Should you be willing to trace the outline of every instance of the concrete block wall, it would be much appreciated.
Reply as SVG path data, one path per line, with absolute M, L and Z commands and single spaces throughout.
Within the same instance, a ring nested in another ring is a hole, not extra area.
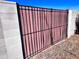
M 75 25 L 76 17 L 79 13 L 79 11 L 75 10 L 69 10 L 68 19 L 68 38 L 75 34 L 76 26 Z
M 0 2 L 0 59 L 23 59 L 22 47 L 20 34 L 19 23 L 18 19 L 17 8 L 16 3 L 12 2 Z

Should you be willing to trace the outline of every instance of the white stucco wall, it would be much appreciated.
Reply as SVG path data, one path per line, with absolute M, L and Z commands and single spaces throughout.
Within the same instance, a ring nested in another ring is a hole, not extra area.
M 68 38 L 75 34 L 76 26 L 75 27 L 75 22 L 77 14 L 79 14 L 79 11 L 73 10 L 69 10 L 68 19 Z
M 0 46 L 1 44 L 0 49 L 0 59 L 23 59 L 22 47 L 21 42 L 20 32 L 19 25 L 18 17 L 16 3 L 14 2 L 0 2 L 0 25 L 1 23 L 0 28 L 1 32 L 0 30 L 0 37 L 1 35 L 0 40 Z

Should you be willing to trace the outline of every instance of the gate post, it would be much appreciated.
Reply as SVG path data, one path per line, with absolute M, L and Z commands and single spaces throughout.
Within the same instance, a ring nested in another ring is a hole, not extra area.
M 68 38 L 75 34 L 76 27 L 75 23 L 77 14 L 79 14 L 79 12 L 76 10 L 69 10 L 68 17 Z
M 17 7 L 15 2 L 0 2 L 0 59 L 23 59 L 23 55 L 22 51 L 21 40 L 19 26 L 18 18 Z

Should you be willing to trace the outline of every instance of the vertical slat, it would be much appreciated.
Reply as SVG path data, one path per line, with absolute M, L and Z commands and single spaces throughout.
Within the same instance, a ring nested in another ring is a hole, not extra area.
M 24 52 L 26 54 L 24 54 L 26 58 L 28 51 L 27 53 L 27 49 L 26 44 L 25 39 L 26 41 L 25 36 L 23 36 L 23 44 L 25 48 L 24 47 Z M 25 30 L 24 25 L 24 20 L 20 20 L 21 22 L 22 31 L 22 35 L 24 35 L 25 31 L 24 28 Z M 19 18 L 23 19 L 22 15 L 24 14 L 22 12 L 24 11 L 20 10 L 19 9 L 20 15 L 21 17 Z M 23 8 L 21 6 L 18 8 Z
M 26 9 L 27 20 L 26 18 L 27 22 L 28 26 L 27 25 L 28 29 L 28 33 L 32 33 L 29 31 L 31 31 L 30 29 L 30 25 L 29 16 L 29 10 L 28 9 L 30 8 L 26 7 L 27 11 Z
M 38 25 L 38 21 L 37 16 L 38 18 L 37 12 L 37 8 L 35 8 L 36 12 L 35 10 L 36 18 L 36 54 L 38 50 L 38 41 L 37 37 Z
M 56 28 L 55 29 L 55 38 L 54 42 L 59 42 L 61 37 L 60 36 L 60 27 Z
M 25 31 L 23 35 L 24 35 L 23 38 L 24 38 L 24 42 L 26 49 L 25 51 L 27 52 L 25 53 L 27 58 L 28 55 L 28 52 L 27 47 L 28 49 L 27 44 L 28 46 L 27 41 L 26 35 L 28 31 L 27 28 L 27 22 L 26 24 L 27 21 L 26 20 L 27 16 L 26 18 L 27 15 L 26 14 L 25 7 L 22 8 L 24 8 L 23 13 L 23 22 L 24 20 L 23 24 L 25 24 L 23 26 L 25 30 L 23 31 Z
M 41 21 L 42 18 L 42 14 L 41 16 L 42 12 L 40 11 L 40 50 L 42 47 L 42 34 L 41 36 L 42 32 L 41 34 L 42 26 L 42 19 Z M 38 9 L 40 10 L 42 9 Z
M 38 27 L 38 31 L 40 31 L 40 17 L 38 9 L 39 11 L 39 7 L 37 10 L 37 17 Z M 37 32 L 37 36 L 38 44 L 38 53 L 40 49 L 40 39 L 39 34 L 40 36 L 39 32 Z
M 21 21 L 22 33 L 22 34 L 26 33 L 24 31 L 24 21 L 22 19 Z M 23 10 L 20 10 L 20 18 L 23 19 L 23 18 L 22 14 Z

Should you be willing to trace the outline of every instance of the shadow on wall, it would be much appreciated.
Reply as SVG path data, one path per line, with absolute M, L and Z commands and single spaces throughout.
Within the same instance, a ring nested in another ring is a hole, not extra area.
M 79 13 L 76 18 L 76 27 L 75 34 L 79 34 Z

